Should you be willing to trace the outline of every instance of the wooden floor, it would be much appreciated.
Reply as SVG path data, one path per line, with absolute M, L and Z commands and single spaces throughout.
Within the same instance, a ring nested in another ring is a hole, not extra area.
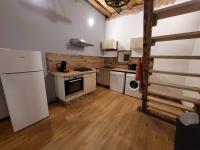
M 57 102 L 50 104 L 50 117 L 41 121 L 40 122 L 17 133 L 12 133 L 11 125 L 9 119 L 0 123 L 0 150 L 6 150 L 14 149 L 21 150 L 37 150 L 41 149 L 46 150 L 109 150 L 173 150 L 175 129 L 175 126 L 162 121 L 137 111 L 137 108 L 140 103 L 140 101 L 131 97 L 114 92 L 104 88 L 98 87 L 96 91 L 92 94 L 87 95 L 80 98 L 77 101 L 65 106 Z

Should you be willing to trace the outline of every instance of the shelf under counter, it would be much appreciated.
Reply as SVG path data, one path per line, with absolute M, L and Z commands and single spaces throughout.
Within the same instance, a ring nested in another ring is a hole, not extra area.
M 66 96 L 65 97 L 65 102 L 69 102 L 74 99 L 81 97 L 83 94 L 84 96 L 84 91 L 79 91 L 81 92 L 77 92 L 73 94 Z

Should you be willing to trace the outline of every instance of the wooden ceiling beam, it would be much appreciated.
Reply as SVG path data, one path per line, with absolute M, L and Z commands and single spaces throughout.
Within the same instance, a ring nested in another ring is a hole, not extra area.
M 112 14 L 106 9 L 99 4 L 98 4 L 96 0 L 88 0 L 88 2 L 92 5 L 105 16 L 107 17 L 111 17 Z

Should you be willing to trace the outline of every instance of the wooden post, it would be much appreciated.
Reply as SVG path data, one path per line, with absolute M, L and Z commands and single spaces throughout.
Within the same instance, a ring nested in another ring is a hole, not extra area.
M 143 100 L 142 105 L 142 109 L 145 113 L 146 111 L 147 100 L 148 88 L 149 70 L 149 67 L 151 47 L 152 42 L 151 40 L 152 32 L 153 14 L 153 0 L 144 0 L 144 30 L 143 53 L 143 83 L 142 81 L 143 87 L 143 91 L 142 98 Z

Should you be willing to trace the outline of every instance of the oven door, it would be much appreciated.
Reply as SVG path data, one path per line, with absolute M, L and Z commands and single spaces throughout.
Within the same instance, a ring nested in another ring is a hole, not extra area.
M 83 78 L 81 77 L 82 78 L 77 78 L 69 80 L 66 80 L 65 83 L 65 95 L 69 95 L 83 90 Z

